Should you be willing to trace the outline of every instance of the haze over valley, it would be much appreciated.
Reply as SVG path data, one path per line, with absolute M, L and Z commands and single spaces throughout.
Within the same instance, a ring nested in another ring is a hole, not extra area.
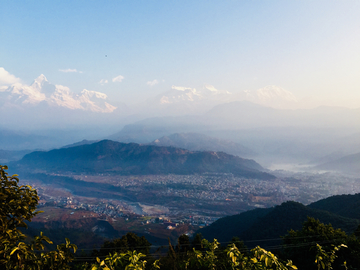
M 360 185 L 360 37 L 359 3 L 355 1 L 325 3 L 320 1 L 308 2 L 185 1 L 177 2 L 94 2 L 88 3 L 75 2 L 0 4 L 0 63 L 0 164 L 8 166 L 9 175 L 18 173 L 21 185 L 30 185 L 38 191 L 40 213 L 29 223 L 30 233 L 44 231 L 56 238 L 68 233 L 81 248 L 98 247 L 107 239 L 119 238 L 130 231 L 145 237 L 155 246 L 176 244 L 181 235 L 194 236 L 199 232 L 205 236 L 227 242 L 236 236 L 247 242 L 262 240 L 265 246 L 279 245 L 265 239 L 276 238 L 292 229 L 299 230 L 307 215 L 335 225 L 352 234 L 360 223 L 360 216 L 356 214 Z M 268 223 L 268 230 L 258 229 Z
M 37 187 L 44 208 L 78 209 L 86 214 L 92 227 L 93 217 L 109 219 L 111 225 L 103 225 L 113 229 L 100 237 L 115 237 L 117 231 L 125 231 L 127 227 L 121 220 L 130 219 L 137 233 L 149 235 L 161 242 L 166 242 L 166 234 L 159 233 L 159 228 L 152 234 L 139 221 L 140 216 L 147 215 L 154 219 L 161 217 L 181 225 L 172 240 L 184 232 L 193 233 L 201 226 L 209 225 L 218 218 L 243 212 L 255 208 L 270 207 L 290 200 L 308 204 L 333 195 L 360 193 L 360 187 L 358 175 L 360 146 L 360 109 L 353 108 L 325 106 L 312 108 L 281 108 L 280 104 L 292 106 L 298 103 L 296 97 L 286 90 L 273 86 L 266 87 L 246 96 L 237 95 L 238 101 L 229 92 L 219 91 L 207 85 L 202 91 L 176 87 L 147 101 L 140 106 L 113 105 L 106 95 L 99 92 L 84 90 L 78 95 L 63 86 L 50 84 L 42 74 L 29 86 L 16 83 L 3 89 L 1 109 L 7 116 L 0 133 L 1 161 L 10 165 L 10 171 L 22 175 L 25 182 Z M 50 224 L 47 219 L 39 218 L 39 224 Z M 60 213 L 50 219 L 55 221 L 64 214 Z M 21 125 L 21 129 L 13 127 L 14 123 Z M 66 219 L 74 218 L 67 213 Z

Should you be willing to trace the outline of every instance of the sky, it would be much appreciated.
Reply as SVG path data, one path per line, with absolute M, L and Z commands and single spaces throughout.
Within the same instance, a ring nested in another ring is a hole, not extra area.
M 51 83 L 68 86 L 72 91 L 78 93 L 85 89 L 102 92 L 108 95 L 110 101 L 136 103 L 168 90 L 173 86 L 199 88 L 209 85 L 232 92 L 260 89 L 268 85 L 276 85 L 291 92 L 300 99 L 309 97 L 336 105 L 360 107 L 360 1 L 290 1 L 286 0 L 262 1 L 211 0 L 183 1 L 161 0 L 133 1 L 23 1 L 0 1 L 0 68 L 0 84 L 6 85 L 11 80 L 29 84 L 42 73 Z

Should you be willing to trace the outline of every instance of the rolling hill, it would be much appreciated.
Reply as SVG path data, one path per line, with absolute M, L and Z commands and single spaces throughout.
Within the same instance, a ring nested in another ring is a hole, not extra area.
M 215 173 L 231 173 L 235 175 L 248 178 L 271 179 L 276 178 L 272 175 L 262 171 L 264 169 L 260 165 L 253 160 L 245 159 L 227 154 L 222 152 L 195 152 L 183 149 L 171 147 L 163 147 L 148 145 L 141 145 L 133 143 L 127 144 L 108 140 L 104 140 L 99 142 L 72 147 L 57 149 L 45 152 L 43 151 L 38 151 L 28 154 L 21 160 L 12 165 L 18 169 L 22 169 L 60 173 L 68 172 L 93 174 L 100 173 L 114 173 L 123 175 L 170 174 L 179 174 L 183 175 L 188 174 Z
M 325 210 L 345 217 L 352 218 L 360 220 L 360 194 L 356 194 L 352 195 L 348 194 L 347 195 L 335 195 L 318 201 L 310 204 L 308 207 L 315 209 Z
M 334 228 L 340 228 L 346 232 L 352 234 L 360 223 L 359 219 L 346 217 L 313 207 L 306 206 L 300 203 L 290 201 L 274 207 L 263 209 L 256 209 L 241 213 L 237 215 L 229 216 L 220 219 L 210 225 L 199 230 L 198 233 L 200 233 L 207 239 L 217 239 L 221 242 L 229 242 L 235 235 L 242 240 L 250 247 L 257 245 L 265 246 L 279 245 L 282 241 L 281 236 L 285 236 L 290 229 L 299 230 L 308 217 L 312 217 L 320 220 L 320 222 L 327 224 L 331 223 Z

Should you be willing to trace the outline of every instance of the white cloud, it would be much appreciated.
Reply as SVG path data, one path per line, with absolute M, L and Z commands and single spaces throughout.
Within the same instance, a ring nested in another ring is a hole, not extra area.
M 173 89 L 181 91 L 189 90 L 193 89 L 189 87 L 175 86 L 173 84 L 172 89 Z
M 113 78 L 112 81 L 113 82 L 123 82 L 121 81 L 125 78 L 121 75 L 118 76 Z
M 108 83 L 108 80 L 104 79 L 101 79 L 99 82 L 99 84 L 103 85 Z
M 153 81 L 148 81 L 146 84 L 150 86 L 153 86 L 159 83 L 158 80 L 154 79 Z
M 68 73 L 71 72 L 75 72 L 84 73 L 81 71 L 76 70 L 78 69 L 72 69 L 68 68 L 70 69 L 59 69 L 60 72 Z
M 0 67 L 0 85 L 10 85 L 15 83 L 19 83 L 20 81 L 20 79 L 15 77 L 15 76 L 11 74 L 2 67 Z

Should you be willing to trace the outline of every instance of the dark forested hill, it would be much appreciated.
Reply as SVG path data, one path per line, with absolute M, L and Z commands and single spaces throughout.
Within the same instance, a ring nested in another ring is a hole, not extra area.
M 184 174 L 207 173 L 231 173 L 235 175 L 248 178 L 271 179 L 276 178 L 268 173 L 260 171 L 261 166 L 253 160 L 245 159 L 227 154 L 222 152 L 197 152 L 171 147 L 162 147 L 150 145 L 141 145 L 133 143 L 128 144 L 106 140 L 95 143 L 53 150 L 47 152 L 39 151 L 33 152 L 27 155 L 21 160 L 12 165 L 20 169 L 41 170 L 49 172 L 63 172 L 86 173 L 92 174 L 97 173 L 115 173 L 125 175 L 135 174 L 139 175 L 154 174 Z
M 360 219 L 360 193 L 352 195 L 348 194 L 349 195 L 337 195 L 326 198 L 313 203 L 308 206 L 309 207 L 315 209 L 325 210 L 342 216 L 351 218 Z
M 331 223 L 334 228 L 340 228 L 346 232 L 353 233 L 360 222 L 358 219 L 353 219 L 334 214 L 327 211 L 311 208 L 296 202 L 286 202 L 281 205 L 265 209 L 255 209 L 237 215 L 225 217 L 218 220 L 209 226 L 198 231 L 207 239 L 211 239 L 215 238 L 222 242 L 230 241 L 232 237 L 237 236 L 246 242 L 249 247 L 257 245 L 266 246 L 277 244 L 281 242 L 280 236 L 285 236 L 290 229 L 298 230 L 301 229 L 303 222 L 309 217 L 313 217 L 320 220 L 320 222 L 327 224 Z

